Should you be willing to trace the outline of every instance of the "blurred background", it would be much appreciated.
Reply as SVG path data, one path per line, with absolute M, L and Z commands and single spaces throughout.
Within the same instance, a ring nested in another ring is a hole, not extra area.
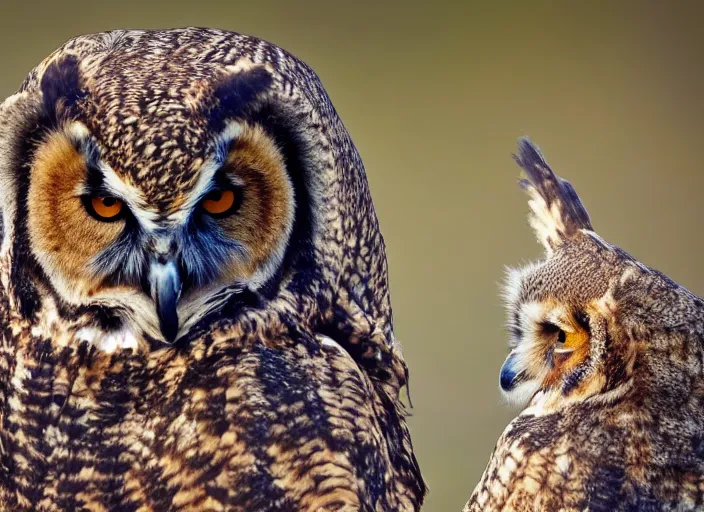
M 11 95 L 34 65 L 72 35 L 118 28 L 213 26 L 258 36 L 282 46 L 305 60 L 318 72 L 364 160 L 388 252 L 396 334 L 402 342 L 410 369 L 414 409 L 410 424 L 420 464 L 431 490 L 424 511 L 459 511 L 479 479 L 498 436 L 517 411 L 501 403 L 497 375 L 506 353 L 503 310 L 498 292 L 505 265 L 518 265 L 542 254 L 525 221 L 526 200 L 515 184 L 520 173 L 510 157 L 518 136 L 528 135 L 542 148 L 554 169 L 572 182 L 590 212 L 594 226 L 601 235 L 700 295 L 704 294 L 704 200 L 704 29 L 704 3 L 675 1 L 565 2 L 354 2 L 290 1 L 218 2 L 172 0 L 168 3 L 71 1 L 45 2 L 2 0 L 0 97 Z

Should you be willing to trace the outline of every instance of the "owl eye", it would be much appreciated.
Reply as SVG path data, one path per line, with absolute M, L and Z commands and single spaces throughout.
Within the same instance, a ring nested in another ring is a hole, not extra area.
M 201 203 L 203 210 L 213 216 L 218 217 L 225 216 L 235 211 L 237 204 L 237 199 L 235 191 L 230 189 L 219 189 L 211 191 L 207 194 Z
M 107 222 L 118 220 L 123 212 L 124 206 L 123 202 L 116 198 L 108 196 L 84 197 L 84 203 L 89 213 L 96 219 Z
M 570 353 L 587 341 L 588 337 L 585 332 L 580 329 L 573 332 L 568 332 L 562 329 L 558 326 L 550 322 L 545 322 L 541 324 L 542 331 L 549 339 L 554 340 L 555 345 L 554 352 L 560 354 L 565 354 Z
M 578 329 L 572 332 L 567 332 L 557 327 L 557 342 L 554 349 L 556 353 L 570 353 L 583 346 L 589 342 L 589 334 L 585 331 L 581 329 Z

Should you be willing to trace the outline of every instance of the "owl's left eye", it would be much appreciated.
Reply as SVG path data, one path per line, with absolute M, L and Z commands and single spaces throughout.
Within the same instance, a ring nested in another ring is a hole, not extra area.
M 209 214 L 216 217 L 226 216 L 227 215 L 234 212 L 237 206 L 237 195 L 235 191 L 231 189 L 216 189 L 207 194 L 201 203 L 203 209 Z
M 587 332 L 580 328 L 569 332 L 564 330 L 559 327 L 549 323 L 548 326 L 543 326 L 544 331 L 555 340 L 554 352 L 557 354 L 565 354 L 570 353 L 583 346 L 589 341 L 589 336 Z

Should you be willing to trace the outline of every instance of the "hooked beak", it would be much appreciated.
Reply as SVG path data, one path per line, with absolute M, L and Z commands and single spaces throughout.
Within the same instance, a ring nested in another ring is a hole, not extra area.
M 174 342 L 179 329 L 179 324 L 177 310 L 177 305 L 181 294 L 182 284 L 176 264 L 172 261 L 154 261 L 151 265 L 149 276 L 150 291 L 152 299 L 155 301 L 157 313 L 162 333 L 168 342 Z
M 500 375 L 500 386 L 503 391 L 508 392 L 514 389 L 520 382 L 523 376 L 523 372 L 518 370 L 514 367 L 516 356 L 512 353 L 507 358 L 501 368 Z

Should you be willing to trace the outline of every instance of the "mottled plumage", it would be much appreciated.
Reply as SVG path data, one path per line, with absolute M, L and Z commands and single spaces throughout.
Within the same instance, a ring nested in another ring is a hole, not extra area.
M 659 272 L 649 268 L 595 234 L 585 209 L 570 184 L 555 176 L 536 147 L 522 139 L 516 159 L 528 177 L 520 183 L 530 196 L 531 223 L 546 250 L 546 260 L 509 272 L 505 292 L 512 349 L 501 370 L 501 387 L 507 399 L 528 405 L 501 435 L 486 469 L 464 511 L 616 511 L 703 510 L 704 499 L 704 301 Z
M 0 256 L 0 510 L 281 511 L 308 510 L 419 510 L 425 491 L 398 396 L 409 375 L 393 332 L 385 253 L 361 159 L 314 71 L 278 47 L 255 38 L 218 30 L 190 28 L 158 31 L 116 31 L 77 37 L 67 42 L 31 72 L 19 91 L 0 106 L 0 188 L 3 238 Z

